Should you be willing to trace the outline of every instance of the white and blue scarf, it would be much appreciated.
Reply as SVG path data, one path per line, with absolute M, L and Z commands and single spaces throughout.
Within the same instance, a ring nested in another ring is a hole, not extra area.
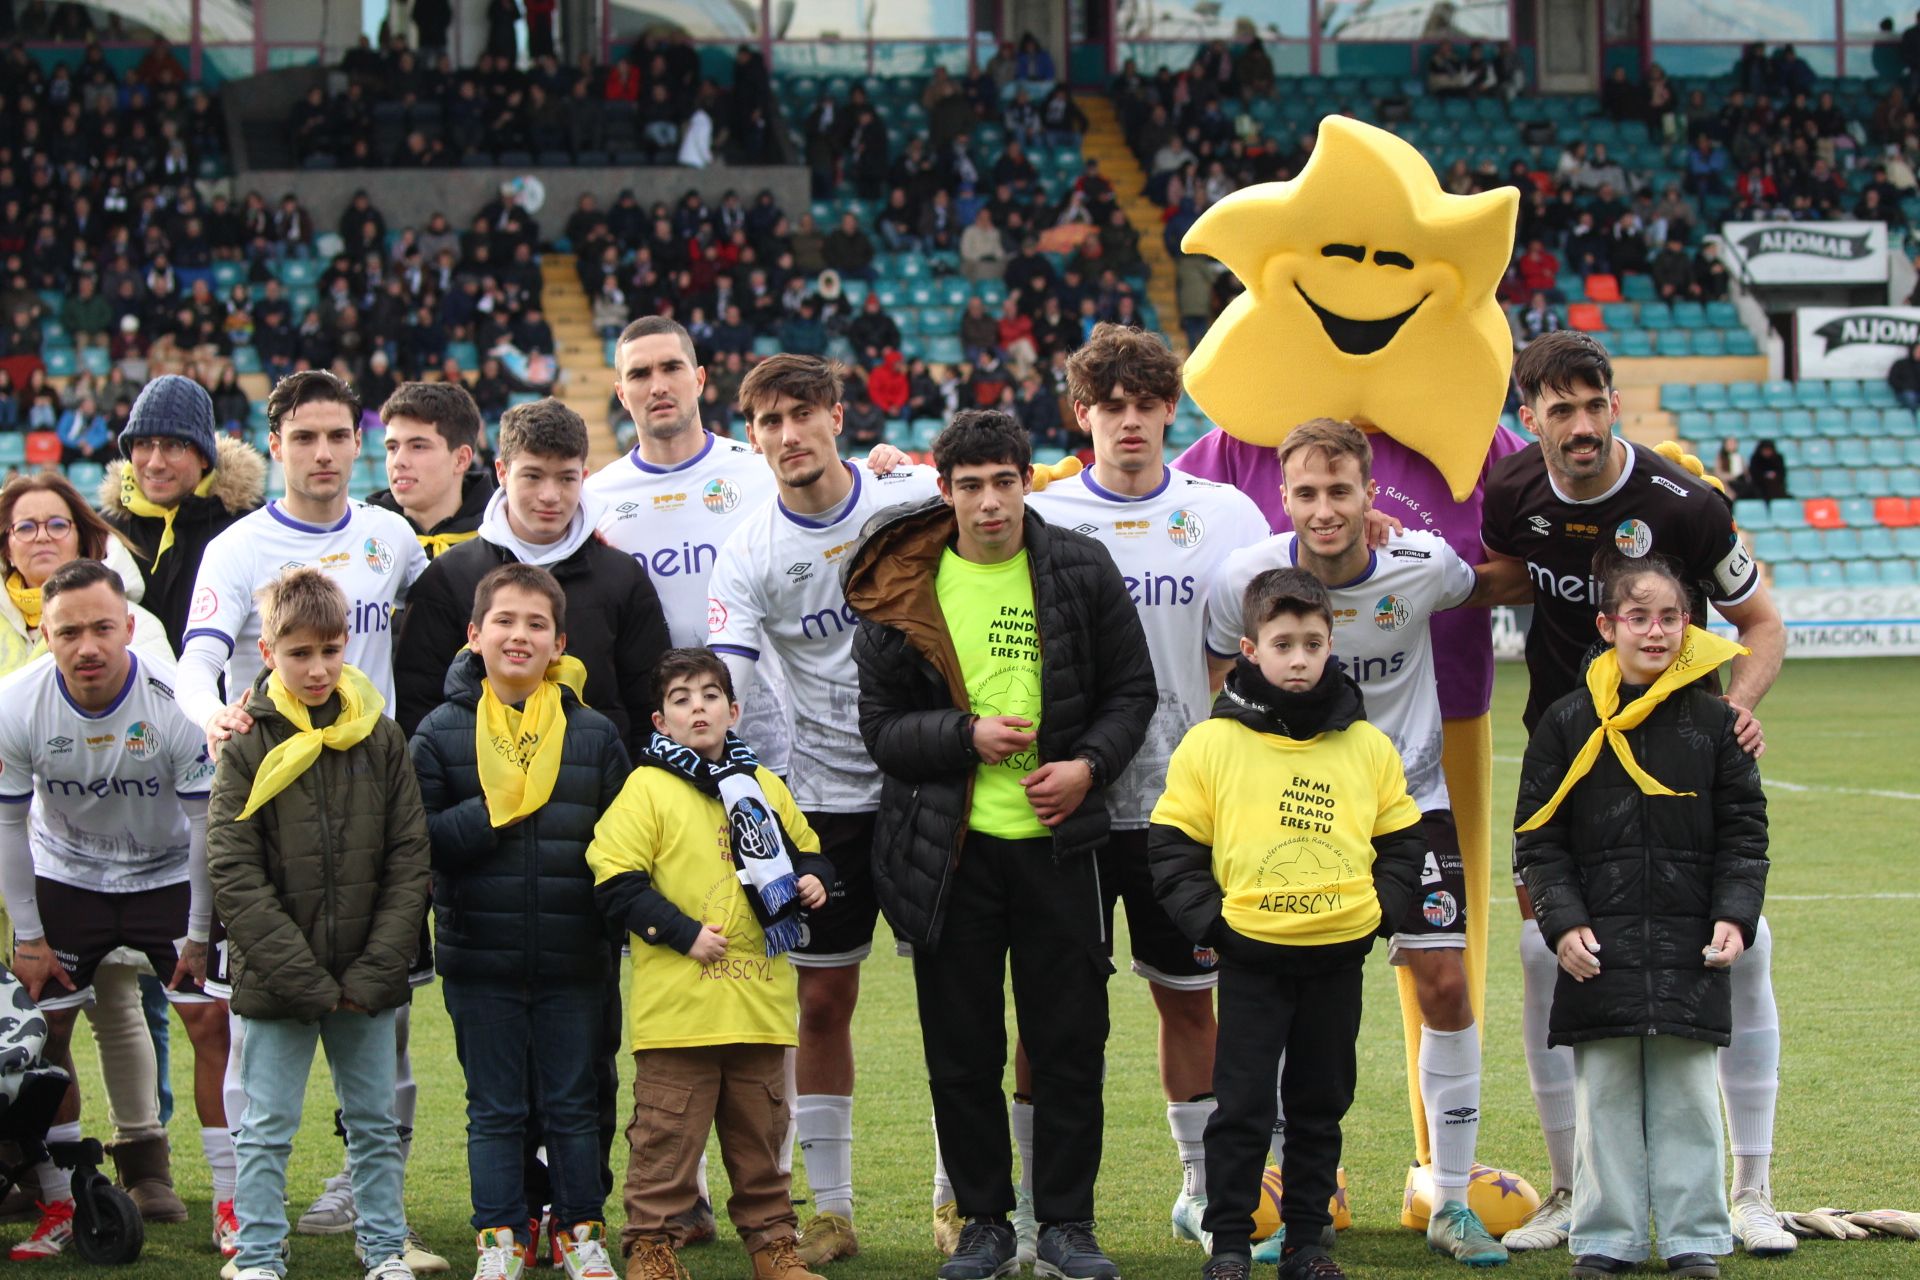
M 646 762 L 674 773 L 705 794 L 718 798 L 726 809 L 731 850 L 743 890 L 766 937 L 766 955 L 777 956 L 800 944 L 803 936 L 792 845 L 756 778 L 758 762 L 749 745 L 729 731 L 722 758 L 716 762 L 656 731 L 645 749 Z

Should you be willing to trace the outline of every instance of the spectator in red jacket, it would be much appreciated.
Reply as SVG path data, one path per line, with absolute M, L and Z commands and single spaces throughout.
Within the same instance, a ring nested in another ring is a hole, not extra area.
M 873 369 L 868 379 L 867 389 L 872 400 L 888 418 L 899 418 L 905 416 L 904 412 L 909 396 L 909 381 L 903 365 L 903 357 L 899 351 L 890 349 L 885 352 L 879 365 Z

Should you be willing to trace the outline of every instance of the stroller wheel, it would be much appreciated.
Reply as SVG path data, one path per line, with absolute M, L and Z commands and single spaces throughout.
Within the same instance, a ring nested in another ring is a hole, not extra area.
M 144 1223 L 132 1198 L 97 1171 L 83 1178 L 76 1176 L 74 1185 L 75 1207 L 74 1225 L 76 1250 L 85 1261 L 97 1265 L 121 1265 L 131 1263 L 139 1257 L 144 1245 Z

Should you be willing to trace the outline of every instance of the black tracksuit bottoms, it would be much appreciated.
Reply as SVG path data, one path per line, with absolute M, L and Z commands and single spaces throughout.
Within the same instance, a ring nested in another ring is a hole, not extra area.
M 1363 962 L 1373 940 L 1322 947 L 1285 947 L 1239 938 L 1235 956 L 1222 953 L 1218 989 L 1218 1028 L 1213 1081 L 1217 1104 L 1204 1132 L 1208 1202 L 1202 1224 L 1212 1235 L 1214 1255 L 1249 1254 L 1252 1222 L 1276 1116 L 1275 1083 L 1283 1053 L 1286 1065 L 1280 1088 L 1286 1119 L 1281 1215 L 1289 1242 L 1316 1243 L 1330 1222 L 1329 1201 L 1335 1192 L 1342 1145 L 1341 1121 L 1353 1101 L 1356 1081 L 1356 1042 L 1361 1020 Z
M 1102 1150 L 1104 1051 L 1109 1028 L 1107 979 L 1112 970 L 1105 943 L 1105 914 L 1096 859 L 1091 854 L 1055 861 L 1051 839 L 1004 840 L 975 833 L 968 835 L 951 878 L 937 950 L 915 949 L 914 972 L 922 1035 L 942 1156 L 962 1217 L 1006 1215 L 1014 1208 L 1011 1147 L 1003 1081 L 1007 1058 L 1003 991 L 1010 959 L 1018 1031 L 1032 1067 L 1034 1115 L 1033 1208 L 1041 1223 L 1091 1220 Z

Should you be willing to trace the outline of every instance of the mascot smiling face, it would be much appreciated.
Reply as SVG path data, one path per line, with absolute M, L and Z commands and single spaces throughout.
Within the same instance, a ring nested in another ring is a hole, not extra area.
M 1183 237 L 1182 249 L 1218 258 L 1247 286 L 1211 328 L 1185 365 L 1185 386 L 1202 409 L 1229 434 L 1253 444 L 1275 446 L 1295 424 L 1317 416 L 1349 420 L 1385 433 L 1432 461 L 1459 501 L 1475 488 L 1503 402 L 1511 369 L 1512 339 L 1495 291 L 1511 257 L 1519 194 L 1513 187 L 1462 198 L 1445 192 L 1421 153 L 1389 132 L 1342 117 L 1324 118 L 1311 158 L 1297 179 L 1237 190 L 1206 211 Z

